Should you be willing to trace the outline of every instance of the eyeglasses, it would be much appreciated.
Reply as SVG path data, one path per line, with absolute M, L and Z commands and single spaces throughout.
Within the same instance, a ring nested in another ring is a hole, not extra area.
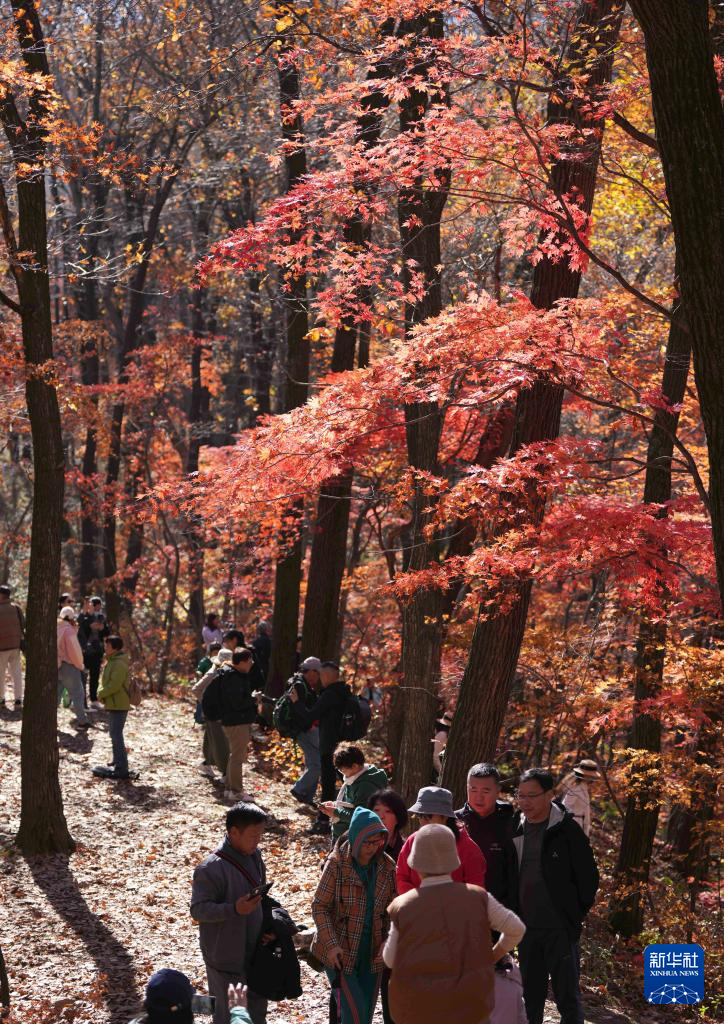
M 365 841 L 361 845 L 369 848 L 373 847 L 377 847 L 383 844 L 385 840 L 383 836 L 378 836 Z
M 536 799 L 540 797 L 545 795 L 547 791 L 542 790 L 535 793 L 521 793 L 520 791 L 516 792 L 516 798 L 520 801 L 531 800 Z

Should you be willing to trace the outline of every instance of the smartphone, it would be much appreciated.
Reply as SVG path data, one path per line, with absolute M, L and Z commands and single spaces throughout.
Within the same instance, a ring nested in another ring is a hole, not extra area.
M 191 1009 L 193 1014 L 212 1015 L 215 1011 L 215 997 L 206 995 L 195 994 L 192 999 Z
M 270 882 L 255 888 L 247 895 L 249 899 L 255 898 L 258 896 L 264 896 L 268 894 L 274 883 Z

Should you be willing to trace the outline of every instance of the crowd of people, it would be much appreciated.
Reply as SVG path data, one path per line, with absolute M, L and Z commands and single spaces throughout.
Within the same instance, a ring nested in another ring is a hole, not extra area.
M 299 928 L 273 896 L 261 847 L 270 818 L 246 785 L 245 770 L 253 727 L 265 717 L 264 687 L 271 649 L 270 625 L 262 619 L 254 642 L 247 647 L 240 629 L 222 629 L 217 616 L 209 615 L 204 630 L 205 657 L 198 664 L 194 688 L 197 721 L 204 725 L 203 768 L 206 775 L 218 770 L 230 806 L 221 843 L 194 871 L 190 907 L 206 968 L 209 997 L 199 997 L 183 973 L 165 968 L 150 979 L 141 1024 L 184 1024 L 198 1012 L 213 1013 L 214 1024 L 266 1024 L 268 1002 L 301 995 L 299 954 L 326 976 L 330 986 L 329 1024 L 370 1024 L 380 997 L 385 1024 L 424 1024 L 446 1020 L 470 1024 L 542 1024 L 549 983 L 563 1024 L 584 1024 L 580 992 L 580 937 L 583 922 L 595 900 L 599 877 L 589 838 L 591 823 L 589 785 L 601 776 L 596 761 L 582 759 L 558 786 L 550 770 L 532 767 L 519 774 L 516 807 L 502 796 L 502 778 L 495 764 L 474 764 L 468 772 L 466 802 L 456 810 L 451 792 L 439 785 L 425 785 L 409 808 L 381 767 L 368 763 L 362 748 L 343 734 L 352 691 L 336 662 L 305 657 L 274 707 L 274 722 L 300 748 L 305 766 L 289 792 L 293 799 L 317 812 L 309 833 L 331 843 L 310 908 L 313 925 Z M 79 614 L 68 594 L 62 595 L 58 616 L 58 701 L 66 695 L 81 731 L 91 727 L 90 710 L 105 708 L 114 758 L 93 772 L 109 779 L 130 777 L 123 731 L 132 700 L 129 665 L 121 637 L 111 632 L 99 598 L 88 598 Z M 9 587 L 0 585 L 0 666 L 3 698 L 7 675 L 13 683 L 14 707 L 23 706 L 21 655 L 26 625 Z M 432 751 L 436 770 L 441 769 L 452 716 L 446 711 L 437 722 Z M 418 828 L 407 836 L 411 817 Z
M 544 768 L 529 768 L 519 776 L 517 794 L 518 809 L 501 797 L 501 776 L 493 764 L 476 764 L 469 770 L 465 805 L 454 811 L 452 792 L 438 786 L 422 787 L 410 808 L 388 784 L 384 771 L 366 763 L 361 749 L 348 743 L 335 749 L 333 758 L 342 782 L 333 807 L 325 809 L 333 822 L 331 843 L 311 905 L 312 927 L 300 934 L 310 939 L 305 958 L 325 974 L 330 986 L 330 1021 L 334 1024 L 370 1024 L 380 996 L 385 1024 L 426 1024 L 448 1019 L 464 1024 L 542 1024 L 549 983 L 563 1024 L 584 1024 L 580 992 L 580 937 L 583 921 L 594 903 L 599 877 L 588 836 L 556 795 L 554 775 Z M 291 946 L 276 949 L 277 963 L 260 957 L 262 949 L 290 940 L 290 919 L 267 891 L 268 868 L 260 849 L 269 817 L 257 804 L 242 800 L 227 812 L 223 841 L 194 871 L 190 913 L 197 923 L 210 993 L 214 999 L 214 1024 L 230 1024 L 229 985 L 248 984 L 248 1012 L 253 1024 L 265 1024 L 269 999 L 292 998 L 299 993 L 299 974 L 289 973 L 287 959 L 296 957 Z M 277 971 L 286 979 L 276 995 L 269 975 Z M 414 817 L 419 828 L 405 839 L 409 817 Z M 517 947 L 518 963 L 509 955 Z

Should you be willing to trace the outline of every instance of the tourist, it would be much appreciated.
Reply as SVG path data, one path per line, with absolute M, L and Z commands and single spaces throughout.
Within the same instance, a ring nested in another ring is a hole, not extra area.
M 493 964 L 519 942 L 525 930 L 521 921 L 479 886 L 455 882 L 454 877 L 460 867 L 459 846 L 451 829 L 445 824 L 424 825 L 415 835 L 410 854 L 410 865 L 421 879 L 419 887 L 397 897 L 389 908 L 391 928 L 383 953 L 385 963 L 392 971 L 389 987 L 390 1010 L 396 1024 L 439 1024 L 445 1020 L 459 1024 L 485 1024 L 495 1004 Z M 500 934 L 494 946 L 491 938 L 491 927 Z
M 482 887 L 485 887 L 486 871 L 485 858 L 477 845 L 472 841 L 464 825 L 455 818 L 452 801 L 452 793 L 448 790 L 440 787 L 430 786 L 421 789 L 414 805 L 408 809 L 410 814 L 415 814 L 423 825 L 434 823 L 444 825 L 449 828 L 456 842 L 459 864 L 454 870 L 452 879 L 456 882 L 465 882 Z M 414 834 L 404 842 L 397 861 L 397 887 L 400 895 L 419 887 L 421 878 L 409 861 L 414 839 Z
M 516 878 L 515 853 L 511 841 L 515 812 L 512 804 L 501 799 L 501 778 L 498 769 L 490 763 L 479 763 L 470 768 L 467 778 L 467 802 L 455 815 L 465 826 L 472 840 L 478 845 L 486 860 L 486 890 L 507 907 L 514 907 Z
M 251 676 L 253 661 L 252 652 L 246 648 L 238 648 L 233 651 L 230 665 L 222 665 L 208 684 L 202 698 L 202 710 L 207 721 L 220 721 L 229 747 L 229 755 L 226 771 L 226 798 L 236 800 L 240 799 L 251 800 L 252 796 L 244 792 L 243 777 L 244 764 L 247 760 L 252 724 L 256 719 L 257 707 Z
M 299 802 L 313 807 L 321 772 L 321 766 L 319 742 L 319 727 L 315 721 L 308 729 L 304 729 L 297 720 L 293 738 L 302 752 L 304 760 L 304 770 L 291 789 L 291 795 Z M 308 657 L 300 664 L 299 669 L 289 682 L 289 689 L 293 688 L 302 707 L 309 709 L 314 705 L 321 689 L 321 663 L 317 657 Z
M 209 613 L 206 617 L 205 623 L 202 629 L 202 641 L 207 653 L 210 653 L 210 648 L 212 644 L 223 644 L 224 632 L 221 625 L 218 613 Z
M 380 817 L 388 832 L 385 851 L 396 863 L 404 843 L 402 832 L 408 822 L 408 814 L 405 802 L 399 794 L 392 789 L 384 789 L 371 795 L 366 806 Z
M 98 689 L 101 669 L 104 653 L 104 640 L 111 633 L 102 610 L 102 600 L 98 597 L 90 597 L 85 600 L 84 609 L 78 617 L 78 637 L 83 655 L 83 661 L 88 674 L 90 704 L 98 708 L 102 706 L 98 700 Z
M 343 783 L 335 801 L 330 801 L 320 804 L 320 810 L 332 819 L 332 836 L 335 841 L 347 831 L 354 809 L 359 806 L 366 806 L 371 795 L 386 787 L 388 782 L 387 776 L 383 769 L 367 764 L 362 749 L 353 745 L 342 745 L 336 749 L 333 761 L 335 768 L 343 775 Z
M 6 675 L 9 675 L 13 684 L 14 706 L 17 710 L 22 707 L 23 693 L 23 680 L 21 662 L 21 652 L 23 648 L 25 636 L 25 624 L 23 614 L 19 605 L 11 601 L 12 589 L 6 583 L 0 586 L 0 706 L 5 704 Z
M 333 989 L 339 1024 L 370 1024 L 375 1010 L 383 968 L 382 949 L 389 926 L 387 907 L 396 894 L 394 864 L 384 853 L 387 832 L 379 817 L 366 808 L 358 807 L 353 813 L 347 835 L 335 845 L 325 864 L 312 906 L 316 934 L 310 950 L 324 964 Z
M 108 772 L 95 768 L 93 773 L 108 778 L 121 779 L 130 779 L 124 735 L 125 726 L 130 708 L 129 686 L 130 678 L 130 669 L 122 638 L 117 635 L 111 635 L 104 640 L 106 662 L 103 669 L 98 696 L 108 713 L 109 721 L 109 732 L 112 744 L 113 760 Z
M 319 737 L 321 772 L 321 794 L 323 802 L 334 801 L 336 793 L 336 784 L 337 776 L 333 761 L 335 749 L 340 741 L 340 732 L 342 715 L 347 700 L 351 694 L 350 688 L 341 678 L 339 665 L 335 662 L 325 660 L 320 667 L 320 680 L 322 691 L 310 708 L 303 705 L 295 691 L 289 693 L 294 706 L 293 714 L 301 728 L 309 728 L 317 721 L 319 725 Z M 309 834 L 324 835 L 331 832 L 329 817 L 320 811 L 317 819 L 309 830 Z
M 220 846 L 197 866 L 194 872 L 190 911 L 192 919 L 199 924 L 199 940 L 207 974 L 209 992 L 216 1000 L 212 1024 L 230 1024 L 228 996 L 229 985 L 245 984 L 251 956 L 262 933 L 263 915 L 260 896 L 251 896 L 251 891 L 266 883 L 266 870 L 259 846 L 269 818 L 256 804 L 241 802 L 231 808 L 226 815 L 226 835 Z M 253 1024 L 266 1024 L 267 1001 L 249 990 L 248 995 L 248 1009 Z
M 58 671 L 57 700 L 59 705 L 64 690 L 66 691 L 76 716 L 76 728 L 83 730 L 91 728 L 85 706 L 85 696 L 82 673 L 84 664 L 83 655 L 78 638 L 77 632 L 76 611 L 70 606 L 65 606 L 61 609 L 57 622 L 57 659 Z
M 520 778 L 517 797 L 522 812 L 512 840 L 516 851 L 518 880 L 516 909 L 526 926 L 526 934 L 519 949 L 525 1004 L 530 1024 L 542 1024 L 549 979 L 562 1024 L 584 1024 L 579 985 L 580 959 L 579 941 L 583 921 L 594 902 L 599 882 L 599 874 L 588 838 L 567 811 L 554 802 L 554 780 L 550 772 L 541 768 L 530 768 Z
M 556 791 L 560 802 L 569 812 L 583 830 L 586 836 L 590 836 L 591 824 L 591 809 L 589 785 L 596 782 L 600 779 L 600 773 L 597 763 L 590 759 L 583 759 L 574 767 L 572 772 L 563 779 Z

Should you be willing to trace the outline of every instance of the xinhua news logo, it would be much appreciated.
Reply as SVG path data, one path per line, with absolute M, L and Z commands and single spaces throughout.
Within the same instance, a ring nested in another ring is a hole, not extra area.
M 651 944 L 644 951 L 644 991 L 647 1002 L 655 1004 L 696 1004 L 704 999 L 704 951 L 699 944 Z

